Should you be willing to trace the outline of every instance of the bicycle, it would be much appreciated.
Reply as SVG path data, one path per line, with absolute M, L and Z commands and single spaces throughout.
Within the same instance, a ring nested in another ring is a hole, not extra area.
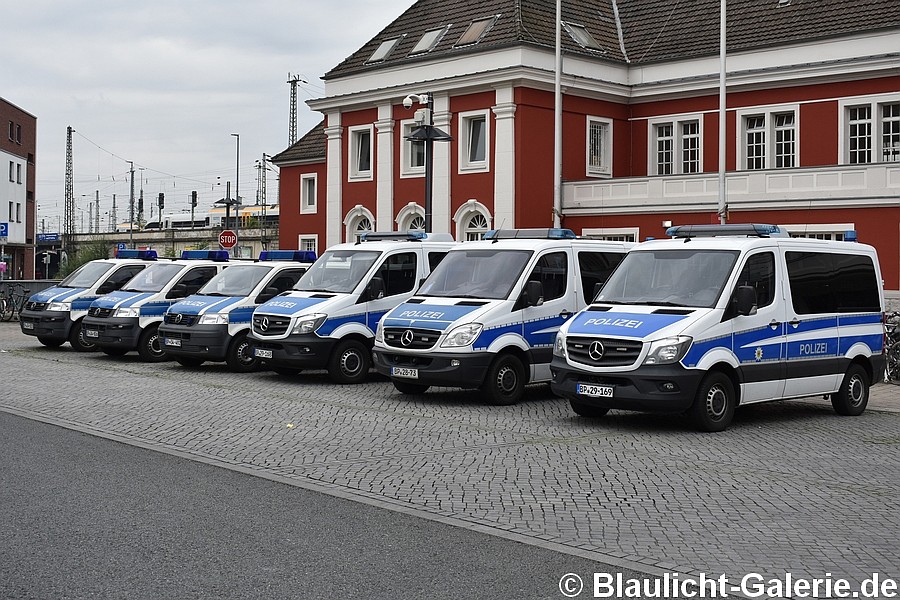
M 894 383 L 900 383 L 900 311 L 894 311 L 886 314 L 884 319 L 885 329 L 885 344 L 884 349 L 886 361 L 885 380 Z
M 31 290 L 26 288 L 19 282 L 14 284 L 6 284 L 4 288 L 3 293 L 0 297 L 0 321 L 8 322 L 18 315 L 22 311 L 27 300 L 30 295 Z

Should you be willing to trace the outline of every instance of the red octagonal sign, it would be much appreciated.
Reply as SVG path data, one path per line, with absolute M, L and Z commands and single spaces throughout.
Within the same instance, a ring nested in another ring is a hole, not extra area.
M 237 237 L 236 233 L 232 230 L 223 230 L 219 235 L 218 240 L 221 247 L 225 249 L 232 249 L 236 245 L 237 241 Z

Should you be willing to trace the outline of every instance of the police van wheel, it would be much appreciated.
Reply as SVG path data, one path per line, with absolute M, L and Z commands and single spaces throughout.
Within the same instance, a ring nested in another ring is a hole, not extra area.
M 860 365 L 852 364 L 848 369 L 838 392 L 831 395 L 831 401 L 834 409 L 839 415 L 848 416 L 857 416 L 863 413 L 867 405 L 869 397 L 869 381 L 866 372 Z
M 516 403 L 523 397 L 525 384 L 525 370 L 520 360 L 511 354 L 505 354 L 495 359 L 488 371 L 486 378 L 480 389 L 482 398 L 487 402 L 496 405 L 511 405 Z
M 413 383 L 403 381 L 391 380 L 396 390 L 404 394 L 423 394 L 429 389 L 430 385 Z
M 162 362 L 169 358 L 166 352 L 161 345 L 157 326 L 150 326 L 140 336 L 137 350 L 140 357 L 144 362 Z
M 689 410 L 690 417 L 699 430 L 709 432 L 717 432 L 725 430 L 732 421 L 736 405 L 736 401 L 734 389 L 731 379 L 723 373 L 717 372 L 711 372 L 702 380 L 693 404 Z
M 56 348 L 62 345 L 66 341 L 58 338 L 52 338 L 40 336 L 36 339 L 44 346 L 50 348 Z
M 345 340 L 336 347 L 329 362 L 328 371 L 331 378 L 338 383 L 347 384 L 361 383 L 367 376 L 371 363 L 371 354 L 368 348 L 362 343 L 356 340 Z
M 252 347 L 247 338 L 247 333 L 237 335 L 229 346 L 226 356 L 226 362 L 230 370 L 233 372 L 243 373 L 255 371 L 259 365 L 259 360 L 254 356 Z
M 82 325 L 82 321 L 78 321 L 73 324 L 69 337 L 69 343 L 73 349 L 79 352 L 90 352 L 95 351 L 98 349 L 96 344 L 86 341 L 83 332 Z
M 579 403 L 570 400 L 570 405 L 573 411 L 579 416 L 589 418 L 599 418 L 605 416 L 610 409 L 601 407 Z
M 189 368 L 195 368 L 201 366 L 205 361 L 202 359 L 190 357 L 176 356 L 175 361 L 180 365 Z

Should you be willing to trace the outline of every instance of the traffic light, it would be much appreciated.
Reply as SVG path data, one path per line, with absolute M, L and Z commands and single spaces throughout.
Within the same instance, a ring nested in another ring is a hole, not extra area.
M 158 200 L 158 206 L 161 212 L 164 207 L 164 193 L 159 193 Z
M 198 192 L 196 191 L 192 191 L 191 194 L 191 206 L 195 208 L 198 204 Z

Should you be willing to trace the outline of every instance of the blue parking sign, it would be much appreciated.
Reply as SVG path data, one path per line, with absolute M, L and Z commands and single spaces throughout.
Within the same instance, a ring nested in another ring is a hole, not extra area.
M 9 223 L 7 222 L 0 222 L 0 237 L 8 237 Z
M 117 246 L 117 250 L 122 250 L 126 249 L 127 245 L 125 242 L 118 242 L 116 248 Z

